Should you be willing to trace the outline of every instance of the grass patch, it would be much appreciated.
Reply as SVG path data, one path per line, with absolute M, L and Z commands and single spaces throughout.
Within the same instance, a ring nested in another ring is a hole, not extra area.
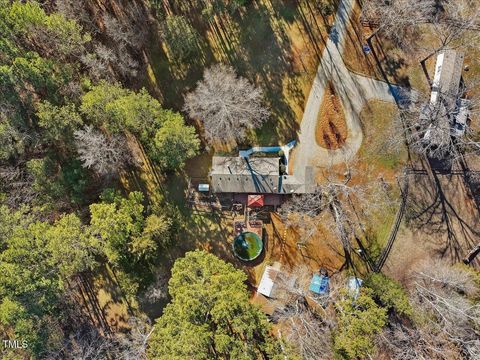
M 358 155 L 379 172 L 391 172 L 397 170 L 403 165 L 407 158 L 407 151 L 403 146 L 399 151 L 390 143 L 393 132 L 393 123 L 398 110 L 395 104 L 374 100 L 368 102 L 362 111 L 360 115 L 364 136 L 363 142 Z
M 375 261 L 379 258 L 381 252 L 386 245 L 390 234 L 391 229 L 395 220 L 396 208 L 392 207 L 384 209 L 382 213 L 370 218 L 368 226 L 366 231 L 365 238 L 366 249 L 370 258 Z

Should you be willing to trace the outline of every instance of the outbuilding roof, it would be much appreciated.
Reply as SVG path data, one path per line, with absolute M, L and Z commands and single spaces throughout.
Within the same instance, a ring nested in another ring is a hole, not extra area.
M 271 298 L 274 290 L 275 281 L 277 277 L 280 273 L 280 270 L 271 266 L 266 266 L 265 270 L 263 274 L 259 285 L 257 289 L 258 293 Z

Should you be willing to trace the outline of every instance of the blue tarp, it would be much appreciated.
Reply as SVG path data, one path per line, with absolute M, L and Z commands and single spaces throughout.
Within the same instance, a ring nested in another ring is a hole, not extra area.
M 314 293 L 321 295 L 327 294 L 329 290 L 329 277 L 324 275 L 314 274 L 311 281 L 309 289 L 311 291 Z

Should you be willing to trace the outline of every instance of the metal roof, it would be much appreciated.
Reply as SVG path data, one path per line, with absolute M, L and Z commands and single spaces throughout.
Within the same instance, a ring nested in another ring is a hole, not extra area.
M 462 74 L 464 58 L 464 54 L 453 50 L 445 50 L 438 54 L 435 67 L 435 73 L 432 85 L 431 99 L 430 100 L 432 104 L 436 104 L 438 98 L 440 92 L 446 100 L 450 102 L 456 100 L 458 93 Z M 447 105 L 453 105 L 452 103 Z
M 210 172 L 212 190 L 217 193 L 239 193 L 266 194 L 270 193 L 279 194 L 307 193 L 312 191 L 314 184 L 313 173 L 311 168 L 306 168 L 306 179 L 298 179 L 292 175 L 281 175 L 279 171 L 280 166 L 280 158 L 276 157 L 252 157 L 248 158 L 236 157 L 225 157 L 215 156 L 212 160 L 212 168 Z
M 212 168 L 210 174 L 213 175 L 250 175 L 252 171 L 255 173 L 265 175 L 279 175 L 279 165 L 280 157 L 252 157 L 248 158 L 238 157 L 228 157 L 214 156 L 212 160 Z
M 259 285 L 256 292 L 260 293 L 265 296 L 270 297 L 271 297 L 274 289 L 275 281 L 280 272 L 279 270 L 271 266 L 266 266 L 265 270 L 263 274 Z

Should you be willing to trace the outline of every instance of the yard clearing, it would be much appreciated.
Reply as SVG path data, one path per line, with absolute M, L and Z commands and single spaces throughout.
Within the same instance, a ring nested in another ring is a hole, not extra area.
M 384 269 L 387 274 L 403 282 L 407 281 L 408 272 L 425 259 L 441 259 L 452 265 L 461 261 L 470 250 L 477 244 L 480 237 L 480 220 L 479 213 L 474 201 L 470 198 L 461 174 L 445 175 L 437 173 L 432 174 L 428 164 L 420 161 L 415 163 L 415 169 L 420 170 L 410 176 L 411 189 L 407 205 L 407 216 L 394 244 Z M 480 264 L 480 260 L 478 259 L 471 264 L 478 268 Z
M 344 59 L 345 64 L 352 72 L 377 79 L 382 80 L 388 80 L 389 82 L 403 86 L 410 86 L 418 90 L 425 91 L 429 91 L 429 86 L 424 74 L 420 63 L 420 59 L 412 59 L 411 55 L 396 47 L 388 40 L 383 38 L 379 35 L 374 36 L 371 41 L 373 48 L 370 52 L 365 52 L 363 47 L 368 45 L 367 38 L 374 33 L 375 30 L 367 26 L 362 25 L 360 19 L 361 13 L 361 9 L 356 3 L 348 31 L 348 36 L 346 36 Z M 378 59 L 375 58 L 374 51 Z
M 164 106 L 179 111 L 183 105 L 183 96 L 194 88 L 197 81 L 201 79 L 204 69 L 215 63 L 220 62 L 232 65 L 239 75 L 245 77 L 263 89 L 266 102 L 272 113 L 270 120 L 261 128 L 250 133 L 248 145 L 274 145 L 294 139 L 303 114 L 304 105 L 314 78 L 319 60 L 325 45 L 328 28 L 333 20 L 331 15 L 323 16 L 316 7 L 315 1 L 309 0 L 297 2 L 280 0 L 248 2 L 245 8 L 232 14 L 224 13 L 217 13 L 210 19 L 205 18 L 199 9 L 187 4 L 180 9 L 172 8 L 165 3 L 167 14 L 184 15 L 192 20 L 192 24 L 199 32 L 203 46 L 200 54 L 186 67 L 170 59 L 159 38 L 152 39 L 146 54 L 147 70 L 147 86 L 161 101 Z
M 406 163 L 407 157 L 407 150 L 402 145 L 402 150 L 396 150 L 393 138 L 394 136 L 399 137 L 395 132 L 395 128 L 394 124 L 395 118 L 398 114 L 398 107 L 394 104 L 376 100 L 370 100 L 360 114 L 362 128 L 364 135 L 363 142 L 359 152 L 359 157 L 371 167 L 375 168 L 374 172 L 385 174 L 390 178 Z

